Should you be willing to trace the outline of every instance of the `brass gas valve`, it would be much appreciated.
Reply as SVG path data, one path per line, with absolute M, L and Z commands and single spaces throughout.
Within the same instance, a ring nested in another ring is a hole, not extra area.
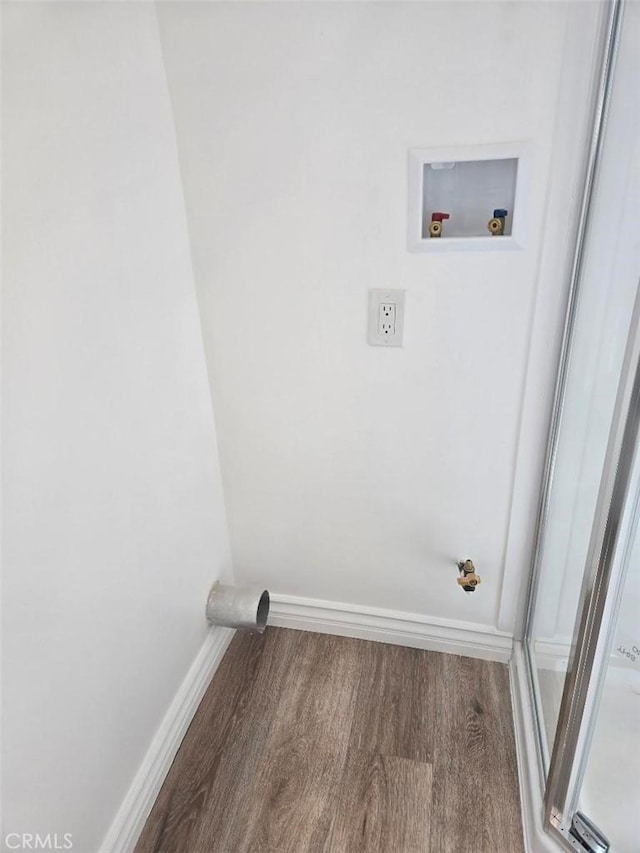
M 457 583 L 462 586 L 465 591 L 469 592 L 473 592 L 477 585 L 481 584 L 481 579 L 475 572 L 475 568 L 473 562 L 469 559 L 457 562 L 458 568 L 461 576 L 457 579 Z

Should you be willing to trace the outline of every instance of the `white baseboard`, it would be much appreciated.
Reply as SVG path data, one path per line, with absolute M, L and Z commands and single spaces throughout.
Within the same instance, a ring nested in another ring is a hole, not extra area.
M 553 640 L 544 640 L 536 639 L 533 644 L 533 648 L 537 667 L 543 669 L 562 672 L 566 671 L 569 658 L 571 654 L 571 639 L 564 641 L 557 638 Z
M 560 853 L 563 849 L 543 830 L 542 821 L 543 812 L 542 773 L 539 763 L 535 735 L 535 720 L 529 692 L 523 648 L 521 643 L 515 643 L 510 666 L 510 679 L 521 801 L 523 830 L 526 853 Z
M 562 673 L 567 671 L 573 650 L 571 640 L 562 641 L 554 638 L 554 640 L 536 640 L 533 645 L 533 650 L 537 668 Z M 614 646 L 610 653 L 607 665 L 607 679 L 614 678 L 619 681 L 625 682 L 640 677 L 640 669 L 637 662 L 631 662 L 618 652 Z
M 273 593 L 268 624 L 276 626 L 358 638 L 503 662 L 508 662 L 511 657 L 513 642 L 512 635 L 480 624 L 424 616 L 417 614 L 283 595 Z
M 235 632 L 230 629 L 218 627 L 211 629 L 163 719 L 121 805 L 102 843 L 99 853 L 131 853 L 136 843 L 180 745 L 210 682 Z

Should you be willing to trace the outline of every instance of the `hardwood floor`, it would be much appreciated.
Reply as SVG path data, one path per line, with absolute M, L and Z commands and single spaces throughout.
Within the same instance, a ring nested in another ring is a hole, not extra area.
M 236 634 L 191 725 L 136 846 L 136 853 L 383 853 L 523 853 L 516 761 L 507 667 L 496 663 L 346 638 L 269 627 L 263 636 Z

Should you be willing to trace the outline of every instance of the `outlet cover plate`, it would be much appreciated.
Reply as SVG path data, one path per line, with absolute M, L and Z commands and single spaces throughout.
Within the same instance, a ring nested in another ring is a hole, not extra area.
M 369 289 L 368 331 L 368 343 L 374 346 L 401 347 L 403 340 L 404 312 L 405 290 L 397 290 Z

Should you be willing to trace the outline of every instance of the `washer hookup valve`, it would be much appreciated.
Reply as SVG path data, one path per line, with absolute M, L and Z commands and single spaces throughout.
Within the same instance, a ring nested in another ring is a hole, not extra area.
M 441 237 L 442 231 L 442 221 L 450 218 L 450 214 L 442 212 L 433 212 L 431 216 L 431 220 L 429 228 L 429 234 L 431 238 L 437 238 Z
M 494 236 L 504 235 L 505 219 L 508 214 L 508 209 L 499 209 L 493 210 L 493 216 L 488 223 L 488 231 Z
M 457 562 L 457 566 L 461 576 L 457 579 L 457 583 L 462 586 L 464 591 L 469 592 L 473 592 L 477 585 L 481 584 L 481 579 L 475 572 L 475 568 L 473 562 L 469 559 Z

